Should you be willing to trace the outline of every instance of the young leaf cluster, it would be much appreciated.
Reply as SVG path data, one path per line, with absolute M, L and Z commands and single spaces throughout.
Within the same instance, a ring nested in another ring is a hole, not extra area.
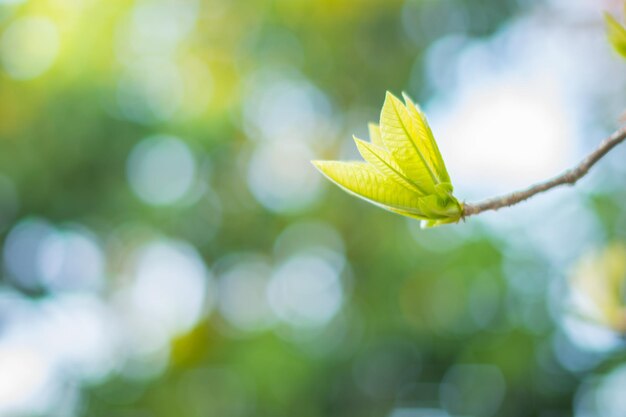
M 457 222 L 463 216 L 463 207 L 453 195 L 453 186 L 436 142 L 426 119 L 420 108 L 404 94 L 404 103 L 388 92 L 381 113 L 379 125 L 369 124 L 370 142 L 354 138 L 357 147 L 364 161 L 355 162 L 333 161 L 313 161 L 314 165 L 327 177 L 345 190 L 376 205 L 395 213 L 422 220 L 425 227 Z

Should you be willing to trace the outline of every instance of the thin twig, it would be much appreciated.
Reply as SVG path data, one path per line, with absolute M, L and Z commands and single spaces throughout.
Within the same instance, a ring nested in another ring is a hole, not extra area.
M 578 180 L 587 174 L 591 167 L 617 145 L 626 140 L 626 126 L 615 132 L 601 143 L 597 149 L 590 154 L 576 166 L 549 180 L 532 186 L 526 189 L 476 203 L 464 205 L 464 217 L 475 215 L 488 210 L 497 210 L 501 208 L 511 206 L 526 200 L 535 195 L 546 191 L 558 186 L 567 184 L 571 185 L 575 184 Z

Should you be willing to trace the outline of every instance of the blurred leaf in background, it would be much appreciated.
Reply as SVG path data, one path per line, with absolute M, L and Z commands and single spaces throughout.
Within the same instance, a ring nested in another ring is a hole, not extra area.
M 621 243 L 615 242 L 600 253 L 590 253 L 580 261 L 571 277 L 571 284 L 575 292 L 575 297 L 581 316 L 622 334 L 626 331 L 626 311 L 624 307 L 624 298 L 626 274 L 626 247 Z
M 609 40 L 613 46 L 616 51 L 623 56 L 626 57 L 626 28 L 617 21 L 614 17 L 607 13 L 606 15 L 605 15 Z M 624 7 L 624 16 L 626 19 L 626 4 Z

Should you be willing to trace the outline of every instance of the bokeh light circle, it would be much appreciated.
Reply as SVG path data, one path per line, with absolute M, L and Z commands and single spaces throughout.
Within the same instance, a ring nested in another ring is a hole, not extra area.
M 335 266 L 323 258 L 306 254 L 301 254 L 293 257 L 277 267 L 274 272 L 268 291 L 269 300 L 272 308 L 279 318 L 295 327 L 316 327 L 325 325 L 339 312 L 343 301 L 343 290 L 339 272 Z
M 4 32 L 0 41 L 0 57 L 5 70 L 13 79 L 26 80 L 35 78 L 46 72 L 53 64 L 58 54 L 60 46 L 59 30 L 54 22 L 50 18 L 30 16 L 21 18 L 13 22 Z
M 248 182 L 251 192 L 261 204 L 272 211 L 281 212 L 293 212 L 301 210 L 308 206 L 318 198 L 320 189 L 320 176 L 310 162 L 314 157 L 314 153 L 302 142 L 271 142 L 260 144 L 256 149 L 251 159 L 248 171 Z
M 127 164 L 127 177 L 132 189 L 139 198 L 148 204 L 158 206 L 174 204 L 183 198 L 193 187 L 196 176 L 196 160 L 188 146 L 180 139 L 170 136 L 159 135 L 147 138 L 136 145 L 129 156 Z
M 45 220 L 33 218 L 29 218 L 21 221 L 14 226 L 10 231 L 5 241 L 3 250 L 4 264 L 11 280 L 17 287 L 30 290 L 36 290 L 40 289 L 42 285 L 41 263 L 42 254 L 45 241 L 56 233 L 55 228 Z
M 221 315 L 236 329 L 244 331 L 258 331 L 270 328 L 276 319 L 266 297 L 267 289 L 272 271 L 271 266 L 263 260 L 254 258 L 250 259 L 244 258 L 224 270 L 219 276 L 219 292 L 218 307 Z
M 208 293 L 212 280 L 212 275 L 195 248 L 185 242 L 164 240 L 150 243 L 138 250 L 135 269 L 134 280 L 130 289 L 130 298 L 132 313 L 138 323 L 153 323 L 145 330 L 149 333 L 155 330 L 152 335 L 155 346 L 164 342 L 169 338 L 189 330 L 204 314 L 210 310 L 212 301 Z

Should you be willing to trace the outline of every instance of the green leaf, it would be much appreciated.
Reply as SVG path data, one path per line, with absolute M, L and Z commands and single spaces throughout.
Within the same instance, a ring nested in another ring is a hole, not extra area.
M 382 137 L 380 132 L 380 128 L 378 124 L 373 123 L 369 123 L 368 126 L 369 134 L 371 143 L 381 148 L 385 147 L 383 140 L 382 142 Z
M 418 216 L 422 214 L 419 210 L 419 200 L 421 196 L 383 175 L 374 167 L 368 163 L 360 162 L 325 161 L 313 161 L 314 165 L 327 177 L 345 190 L 382 207 L 405 211 Z
M 436 173 L 440 181 L 445 182 L 450 182 L 450 178 L 431 129 L 424 114 L 418 106 L 414 104 L 407 94 L 403 93 L 403 96 L 409 113 L 413 119 L 417 132 L 418 140 L 426 155 L 430 166 Z
M 393 180 L 411 191 L 416 192 L 422 195 L 426 195 L 426 192 L 413 182 L 404 174 L 399 166 L 387 151 L 384 149 L 354 137 L 355 142 L 362 157 L 379 171 L 384 176 Z
M 381 133 L 384 144 L 398 164 L 411 180 L 412 180 L 428 193 L 433 193 L 435 184 L 439 182 L 437 176 L 427 162 L 427 158 L 424 153 L 424 149 L 420 149 L 415 123 L 403 103 L 390 93 L 387 93 L 381 114 L 380 123 Z

